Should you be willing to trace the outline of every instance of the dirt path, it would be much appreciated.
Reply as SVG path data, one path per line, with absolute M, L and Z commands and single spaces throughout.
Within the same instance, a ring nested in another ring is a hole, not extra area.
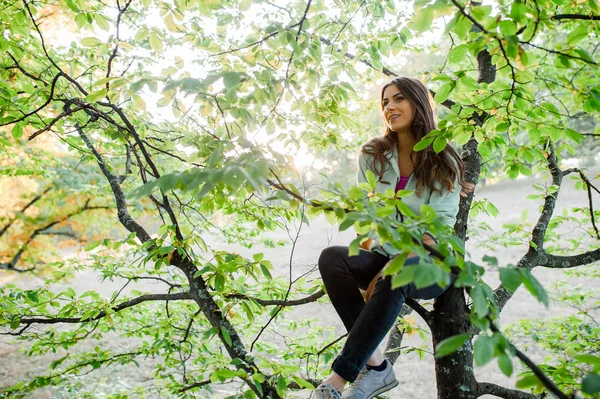
M 537 217 L 540 201 L 525 200 L 525 196 L 536 193 L 531 187 L 531 180 L 497 184 L 477 191 L 476 199 L 489 198 L 500 211 L 500 216 L 495 219 L 480 215 L 476 220 L 488 222 L 493 231 L 500 231 L 503 224 L 519 222 L 524 209 L 528 212 L 527 220 L 533 223 Z M 350 231 L 339 233 L 336 227 L 330 225 L 321 217 L 303 228 L 296 247 L 293 265 L 293 274 L 297 276 L 313 268 L 321 250 L 328 245 L 346 245 L 352 240 L 354 233 Z M 394 367 L 401 384 L 390 393 L 390 398 L 411 398 L 434 399 L 436 395 L 433 360 L 429 354 L 421 361 L 415 353 L 401 356 Z M 62 356 L 61 349 L 55 354 L 29 358 L 23 354 L 21 344 L 4 335 L 0 340 L 0 358 L 4 367 L 0 367 L 0 388 L 45 372 L 51 360 Z M 139 385 L 151 378 L 154 361 L 141 362 L 141 368 L 115 366 L 86 378 L 87 387 L 97 384 L 97 391 L 100 397 L 105 388 L 118 386 L 124 388 Z M 503 311 L 501 323 L 506 324 L 525 318 L 545 319 L 574 312 L 570 309 L 553 302 L 547 310 L 521 287 Z M 494 254 L 484 249 L 482 245 L 488 238 L 488 234 L 471 237 L 467 244 L 467 250 L 471 259 L 477 261 L 485 254 L 498 256 L 501 265 L 516 262 L 525 251 L 525 246 L 514 246 Z M 337 333 L 343 333 L 343 328 L 331 305 L 310 304 L 299 307 L 292 312 L 294 318 L 315 318 L 323 325 L 335 326 Z M 55 289 L 65 289 L 68 285 L 80 293 L 94 288 L 107 296 L 120 287 L 118 283 L 99 283 L 99 276 L 89 271 L 78 274 L 75 279 Z M 290 247 L 273 249 L 256 247 L 251 250 L 225 245 L 217 245 L 223 249 L 233 250 L 245 255 L 265 250 L 265 257 L 273 262 L 278 275 L 288 275 Z M 560 195 L 555 214 L 559 214 L 564 207 L 584 206 L 588 203 L 583 191 L 574 191 L 572 182 L 566 180 Z M 506 378 L 493 363 L 475 370 L 478 380 L 514 387 L 515 378 Z M 545 287 L 550 287 L 551 282 L 566 279 L 561 271 L 537 269 L 534 273 Z M 47 389 L 36 392 L 31 398 L 76 398 L 76 394 Z M 98 344 L 114 348 L 119 347 L 118 340 L 107 337 L 101 342 L 85 342 L 77 345 L 78 350 L 91 350 Z M 140 290 L 154 292 L 164 292 L 164 285 L 144 283 L 131 287 Z M 12 282 L 24 286 L 32 287 L 39 282 L 29 280 L 24 276 L 16 276 Z M 423 342 L 419 337 L 406 337 L 403 344 L 407 346 L 422 346 Z M 493 288 L 498 283 L 496 272 L 486 273 L 486 280 Z M 544 356 L 541 350 L 531 347 L 526 352 L 532 357 L 539 360 Z M 598 281 L 584 281 L 570 280 L 574 284 L 589 286 L 597 285 Z M 225 396 L 225 388 L 215 390 L 215 397 Z M 418 317 L 413 316 L 418 325 L 424 326 Z M 571 229 L 565 226 L 565 233 Z M 199 393 L 197 397 L 206 397 Z M 313 277 L 318 278 L 316 272 Z

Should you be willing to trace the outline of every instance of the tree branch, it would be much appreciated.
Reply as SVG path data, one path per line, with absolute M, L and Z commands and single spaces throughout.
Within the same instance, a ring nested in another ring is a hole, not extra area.
M 43 82 L 47 87 L 48 83 L 44 80 L 40 78 L 42 77 L 37 77 L 34 75 L 26 71 L 19 63 L 16 59 L 11 53 L 7 51 L 7 53 L 9 56 L 13 61 L 15 63 L 14 68 L 15 68 L 19 69 L 22 73 L 28 77 L 33 80 Z
M 399 349 L 403 340 L 404 330 L 400 328 L 398 319 L 393 326 L 387 342 L 386 347 L 383 353 L 386 358 L 394 365 L 396 361 L 401 354 Z M 406 304 L 401 308 L 399 316 L 400 319 L 409 314 L 414 310 Z
M 111 73 L 112 63 L 116 57 L 119 46 L 120 36 L 120 25 L 123 14 L 126 12 L 132 1 L 133 0 L 128 0 L 123 8 L 120 7 L 118 0 L 117 0 L 117 4 L 119 11 L 116 22 L 116 44 L 111 54 L 107 63 L 107 69 L 106 78 L 109 78 Z M 110 89 L 110 82 L 108 80 L 106 83 L 107 97 L 108 99 L 108 93 Z
M 559 51 L 546 48 L 527 42 L 520 41 L 521 44 L 526 44 L 532 47 L 551 53 L 564 56 L 568 58 L 575 59 L 586 63 L 592 65 L 598 65 L 598 63 L 594 61 L 592 61 L 576 56 L 572 55 Z
M 551 19 L 558 20 L 593 20 L 600 21 L 600 15 L 592 15 L 570 14 L 558 14 L 553 16 L 552 15 Z
M 190 300 L 192 299 L 190 292 L 179 292 L 181 293 L 169 294 L 149 294 L 140 296 L 121 303 L 111 309 L 116 313 L 122 310 L 126 309 L 144 302 L 155 301 L 167 301 Z M 101 311 L 96 316 L 87 318 L 86 319 L 78 317 L 55 317 L 43 318 L 39 317 L 25 318 L 20 319 L 20 323 L 28 326 L 32 324 L 46 324 L 69 323 L 81 323 L 93 321 L 106 317 L 106 311 Z
M 36 196 L 19 211 L 18 210 L 17 214 L 23 214 L 27 209 L 33 205 L 39 200 L 46 194 L 54 188 L 51 186 L 46 189 L 41 193 Z M 7 231 L 17 218 L 15 215 L 0 231 L 0 238 Z
M 411 298 L 406 298 L 405 303 L 411 308 L 430 326 L 433 321 L 433 316 L 432 318 L 431 312 L 428 311 L 421 305 L 415 300 Z
M 544 397 L 541 395 L 537 395 L 521 391 L 511 389 L 491 383 L 487 382 L 478 382 L 477 387 L 476 398 L 485 395 L 491 395 L 499 397 L 506 399 L 540 399 Z
M 202 387 L 210 384 L 212 382 L 209 378 L 209 380 L 200 381 L 187 386 L 180 389 L 179 392 L 182 393 L 193 389 Z
M 576 267 L 592 263 L 600 260 L 600 248 L 595 250 L 589 251 L 581 254 L 568 256 L 560 256 L 544 253 L 540 258 L 538 265 L 539 266 L 550 268 L 556 268 L 563 269 Z
M 58 73 L 52 80 L 50 90 L 50 94 L 47 100 L 40 106 L 34 110 L 24 114 L 20 117 L 14 120 L 8 121 L 10 122 L 0 123 L 0 127 L 19 122 L 29 117 L 30 116 L 35 114 L 44 108 L 52 102 L 54 94 L 55 87 L 58 80 L 62 76 L 62 73 Z
M 569 399 L 564 393 L 560 391 L 556 385 L 540 370 L 538 366 L 533 363 L 528 357 L 507 340 L 509 346 L 511 346 L 514 351 L 516 356 L 527 366 L 549 391 L 559 399 Z M 488 315 L 488 320 L 490 324 L 490 329 L 495 333 L 502 334 L 499 330 Z
M 0 269 L 18 271 L 29 271 L 35 269 L 32 268 L 21 270 L 15 268 L 16 265 L 27 248 L 27 247 L 37 236 L 46 232 L 46 230 L 58 224 L 67 220 L 73 216 L 77 215 L 87 210 L 110 209 L 108 206 L 89 206 L 90 199 L 88 197 L 83 207 L 66 215 L 61 219 L 50 222 L 45 225 L 34 230 L 25 242 L 21 246 L 9 263 L 0 263 Z
M 96 158 L 99 166 L 109 183 L 115 199 L 117 207 L 119 220 L 128 231 L 135 232 L 138 239 L 142 242 L 146 242 L 152 239 L 143 227 L 136 222 L 130 215 L 127 209 L 127 203 L 125 194 L 120 185 L 119 178 L 110 171 L 107 166 L 104 159 L 92 144 L 87 136 L 76 123 L 75 127 L 86 145 Z
M 324 290 L 320 290 L 315 293 L 311 295 L 304 298 L 293 300 L 268 300 L 249 296 L 241 294 L 231 294 L 225 295 L 226 298 L 233 299 L 252 300 L 259 304 L 263 306 L 279 306 L 283 307 L 292 306 L 296 306 L 315 302 L 317 300 L 325 295 Z
M 585 182 L 588 196 L 588 201 L 590 213 L 591 221 L 593 227 L 596 233 L 596 237 L 600 240 L 600 234 L 595 222 L 595 218 L 592 197 L 592 190 L 593 190 L 600 194 L 600 190 L 592 184 L 583 172 L 583 171 L 578 168 L 572 168 L 562 172 L 563 177 L 573 172 L 577 172 L 580 176 L 581 179 Z
M 531 269 L 543 263 L 543 260 L 554 256 L 546 254 L 543 247 L 548 226 L 553 214 L 564 174 L 558 167 L 558 160 L 556 156 L 553 144 L 549 142 L 547 152 L 547 165 L 552 177 L 552 185 L 557 187 L 556 191 L 545 196 L 542 211 L 532 232 L 532 238 L 528 250 L 517 263 L 517 267 Z M 505 305 L 512 297 L 514 293 L 510 292 L 501 285 L 494 291 L 494 296 L 497 301 L 497 306 L 498 312 L 501 312 Z

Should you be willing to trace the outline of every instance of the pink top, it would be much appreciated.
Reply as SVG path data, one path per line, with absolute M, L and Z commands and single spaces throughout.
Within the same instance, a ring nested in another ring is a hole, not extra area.
M 400 177 L 397 182 L 395 189 L 396 192 L 405 188 L 409 179 L 409 176 L 400 176 Z

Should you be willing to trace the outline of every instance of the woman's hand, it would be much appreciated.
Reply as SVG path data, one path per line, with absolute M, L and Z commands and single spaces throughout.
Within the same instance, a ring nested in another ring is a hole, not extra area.
M 373 240 L 370 238 L 369 237 L 366 241 L 362 242 L 359 246 L 360 248 L 369 251 L 372 244 Z
M 380 272 L 372 279 L 365 293 L 365 302 L 368 302 L 374 291 L 377 282 L 379 278 L 387 267 L 392 263 L 393 258 L 387 262 Z M 423 239 L 423 244 L 425 244 L 433 247 L 437 245 L 433 238 L 428 234 L 424 234 Z M 406 257 L 409 258 L 415 257 L 418 255 L 411 253 Z M 369 239 L 369 247 L 370 247 L 372 240 Z M 361 246 L 362 248 L 362 243 Z

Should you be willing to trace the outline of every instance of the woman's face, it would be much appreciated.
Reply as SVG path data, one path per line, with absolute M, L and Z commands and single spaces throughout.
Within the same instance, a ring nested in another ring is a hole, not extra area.
M 382 101 L 383 109 L 383 114 L 387 126 L 393 131 L 398 133 L 407 132 L 414 118 L 414 106 L 402 93 L 395 84 L 392 84 L 384 90 Z

